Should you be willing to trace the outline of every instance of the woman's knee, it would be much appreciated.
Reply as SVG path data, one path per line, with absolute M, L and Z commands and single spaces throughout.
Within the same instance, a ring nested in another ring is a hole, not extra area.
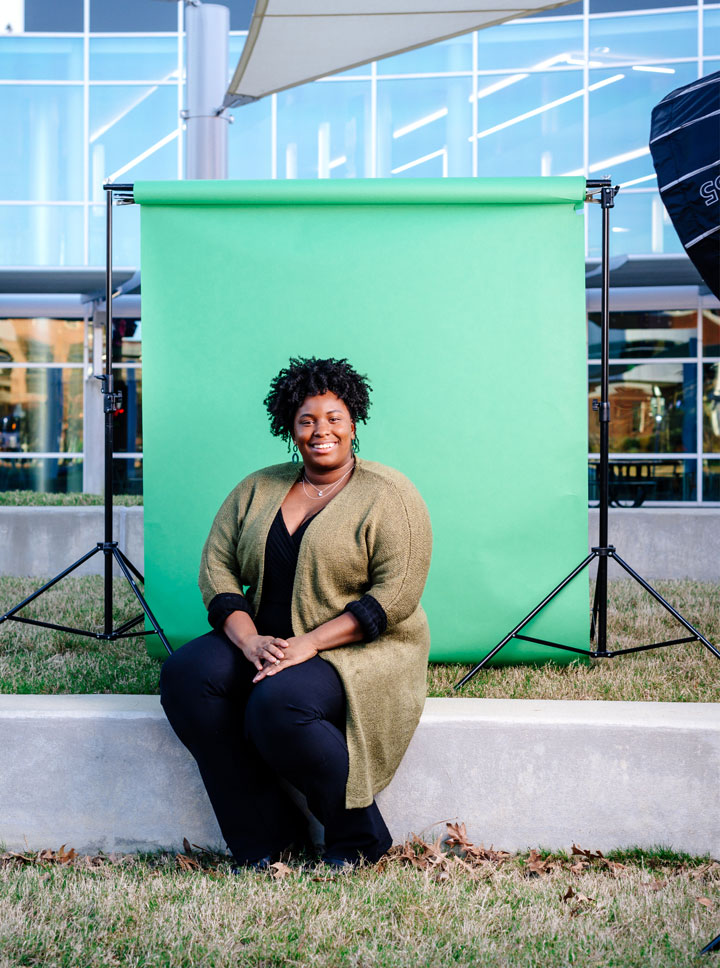
M 161 669 L 160 682 L 161 700 L 164 706 L 167 702 L 188 701 L 209 691 L 222 692 L 230 688 L 237 675 L 237 658 L 233 653 L 231 644 L 217 633 L 210 633 L 188 642 L 166 659 Z

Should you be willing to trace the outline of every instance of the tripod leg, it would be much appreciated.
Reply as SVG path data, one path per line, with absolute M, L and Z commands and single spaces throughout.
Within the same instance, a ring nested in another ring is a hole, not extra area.
M 138 587 L 127 565 L 125 564 L 124 557 L 115 546 L 113 550 L 113 555 L 130 585 L 133 592 L 169 655 L 173 655 L 173 650 Z
M 482 668 L 526 625 L 597 556 L 597 552 L 591 552 L 585 560 L 579 565 L 538 605 L 476 665 L 455 685 L 453 689 L 458 689 L 464 685 Z
M 596 631 L 596 627 L 599 605 L 599 587 L 597 581 L 596 582 L 591 617 L 590 641 L 595 641 Z
M 671 614 L 675 620 L 696 637 L 715 657 L 720 659 L 720 651 L 714 646 L 700 633 L 678 612 L 651 586 L 622 559 L 616 553 L 612 556 L 622 568 Z
M 96 547 L 76 561 L 66 569 L 50 580 L 37 590 L 9 611 L 0 617 L 0 624 L 10 618 L 23 608 L 41 595 L 71 573 L 86 561 L 99 552 L 101 548 L 97 546 Z
M 699 953 L 700 955 L 709 953 L 715 951 L 720 950 L 720 935 L 718 935 L 702 949 Z

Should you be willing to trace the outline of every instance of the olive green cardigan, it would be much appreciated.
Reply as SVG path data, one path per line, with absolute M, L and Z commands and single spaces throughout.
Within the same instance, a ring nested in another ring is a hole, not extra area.
M 292 626 L 296 634 L 305 633 L 342 613 L 348 603 L 370 593 L 387 615 L 387 630 L 371 643 L 357 643 L 323 651 L 319 654 L 337 670 L 345 689 L 347 714 L 346 733 L 349 752 L 349 773 L 346 790 L 347 808 L 369 806 L 375 794 L 390 782 L 406 750 L 421 715 L 425 699 L 429 633 L 426 616 L 419 603 L 429 568 L 432 538 L 428 510 L 414 486 L 402 473 L 377 463 L 359 459 L 350 481 L 308 526 L 300 547 L 292 599 Z M 241 481 L 224 502 L 216 516 L 202 554 L 199 583 L 206 607 L 220 593 L 245 593 L 255 613 L 261 599 L 266 538 L 280 506 L 302 468 L 288 463 L 262 469 Z

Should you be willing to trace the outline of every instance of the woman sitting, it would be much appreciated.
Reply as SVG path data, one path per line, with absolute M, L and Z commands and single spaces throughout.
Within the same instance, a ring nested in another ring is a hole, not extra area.
M 417 725 L 424 705 L 429 629 L 420 601 L 430 562 L 431 530 L 426 506 L 414 486 L 398 471 L 357 457 L 356 423 L 367 419 L 370 384 L 343 359 L 292 359 L 272 382 L 266 401 L 273 434 L 293 443 L 293 461 L 256 471 L 238 484 L 219 509 L 202 553 L 199 583 L 213 631 L 187 643 L 164 663 L 161 679 L 162 705 L 175 732 L 195 757 L 224 838 L 238 864 L 267 867 L 288 845 L 306 840 L 306 821 L 277 777 L 284 778 L 304 794 L 311 812 L 325 828 L 325 862 L 336 865 L 378 860 L 393 841 L 373 798 L 393 777 Z

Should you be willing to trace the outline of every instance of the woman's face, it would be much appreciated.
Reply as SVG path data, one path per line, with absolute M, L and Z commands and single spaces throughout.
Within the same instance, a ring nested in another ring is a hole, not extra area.
M 324 394 L 307 397 L 299 407 L 294 418 L 293 437 L 306 468 L 316 472 L 331 471 L 349 462 L 352 452 L 352 442 L 355 436 L 355 427 L 346 404 L 332 392 L 328 391 Z

